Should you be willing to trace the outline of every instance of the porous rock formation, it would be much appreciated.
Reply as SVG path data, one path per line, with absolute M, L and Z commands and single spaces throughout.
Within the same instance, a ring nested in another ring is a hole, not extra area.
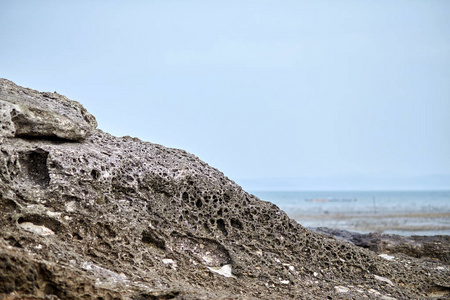
M 445 297 L 449 290 L 449 267 L 441 262 L 425 262 L 415 259 L 396 258 L 387 260 L 366 249 L 304 228 L 273 204 L 262 201 L 244 191 L 220 172 L 183 150 L 171 149 L 130 137 L 114 137 L 96 128 L 96 120 L 80 104 L 56 93 L 43 93 L 18 86 L 8 80 L 0 79 L 0 298 L 9 299 L 316 299 L 357 299 L 362 298 L 395 299 Z

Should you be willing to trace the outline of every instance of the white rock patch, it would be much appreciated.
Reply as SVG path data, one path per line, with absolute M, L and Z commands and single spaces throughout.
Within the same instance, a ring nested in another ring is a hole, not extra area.
M 232 273 L 232 268 L 231 264 L 227 264 L 220 267 L 207 267 L 210 271 L 214 272 L 226 277 L 236 278 Z
M 175 262 L 171 259 L 162 259 L 162 262 L 165 264 L 174 264 Z
M 390 261 L 394 260 L 396 258 L 393 256 L 391 256 L 387 254 L 379 254 L 381 255 L 377 255 L 380 257 Z
M 45 236 L 54 235 L 55 233 L 50 229 L 42 225 L 36 225 L 30 222 L 25 222 L 18 225 L 23 228 L 25 230 L 33 233 L 38 235 Z
M 386 282 L 387 283 L 391 285 L 391 286 L 395 286 L 394 285 L 391 280 L 390 280 L 387 278 L 375 275 L 374 274 L 374 278 L 380 281 Z
M 336 286 L 334 287 L 336 291 L 336 292 L 341 293 L 345 293 L 349 292 L 349 289 L 347 287 L 341 286 Z

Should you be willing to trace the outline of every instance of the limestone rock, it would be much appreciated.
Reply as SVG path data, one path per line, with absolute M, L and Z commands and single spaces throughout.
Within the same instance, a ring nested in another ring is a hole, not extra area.
M 0 131 L 0 137 L 56 138 L 77 141 L 83 140 L 89 132 L 97 126 L 95 118 L 90 114 L 77 102 L 71 100 L 57 93 L 40 93 L 34 90 L 19 87 L 10 81 L 5 79 L 0 79 L 0 114 L 1 118 Z
M 115 137 L 95 128 L 95 120 L 81 105 L 60 95 L 42 93 L 17 86 L 2 79 L 1 101 L 3 105 L 1 119 L 3 129 L 0 150 L 0 298 L 11 299 L 304 299 L 348 299 L 371 298 L 422 299 L 439 294 L 448 295 L 450 270 L 440 262 L 424 262 L 410 258 L 408 264 L 399 260 L 387 261 L 371 251 L 304 228 L 271 203 L 262 201 L 248 193 L 218 170 L 183 150 L 169 148 L 130 137 Z M 23 113 L 41 111 L 46 113 L 27 117 L 29 129 L 22 129 L 12 110 Z

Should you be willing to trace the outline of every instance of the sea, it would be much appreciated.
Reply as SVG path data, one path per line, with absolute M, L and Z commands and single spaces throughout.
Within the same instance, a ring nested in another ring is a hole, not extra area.
M 364 233 L 371 232 L 378 232 L 408 236 L 413 235 L 450 235 L 450 190 L 444 191 L 439 191 L 258 191 L 250 192 L 260 199 L 274 203 L 292 218 L 305 227 L 327 227 Z

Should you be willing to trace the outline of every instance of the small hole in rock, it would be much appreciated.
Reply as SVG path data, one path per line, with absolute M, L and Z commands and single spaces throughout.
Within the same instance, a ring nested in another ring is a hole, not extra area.
M 142 234 L 142 242 L 145 244 L 161 249 L 165 250 L 165 241 L 158 237 L 157 234 L 151 231 L 144 231 Z
M 30 215 L 22 217 L 21 216 L 18 220 L 19 225 L 20 224 L 25 223 L 31 223 L 36 226 L 44 226 L 50 229 L 55 233 L 57 233 L 61 230 L 62 226 L 60 222 L 56 220 L 46 216 L 36 215 Z
M 41 149 L 39 149 L 32 151 L 19 154 L 19 161 L 23 171 L 29 179 L 35 183 L 45 187 L 49 186 L 50 179 L 48 170 L 47 166 L 48 152 Z
M 96 180 L 100 177 L 100 172 L 94 169 L 91 171 L 91 177 Z
M 44 294 L 49 295 L 54 295 L 59 297 L 61 295 L 61 291 L 60 290 L 56 285 L 49 283 L 47 283 L 44 288 Z
M 235 219 L 231 219 L 230 222 L 231 226 L 240 230 L 243 228 L 242 223 L 240 220 Z
M 222 231 L 222 232 L 226 237 L 228 234 L 228 232 L 227 232 L 225 223 L 223 219 L 218 219 L 217 222 L 217 228 Z
M 197 209 L 198 208 L 201 208 L 202 207 L 202 203 L 201 199 L 198 199 L 195 204 L 196 204 Z
M 189 194 L 187 192 L 183 192 L 182 197 L 183 201 L 187 202 L 185 203 L 189 202 Z

